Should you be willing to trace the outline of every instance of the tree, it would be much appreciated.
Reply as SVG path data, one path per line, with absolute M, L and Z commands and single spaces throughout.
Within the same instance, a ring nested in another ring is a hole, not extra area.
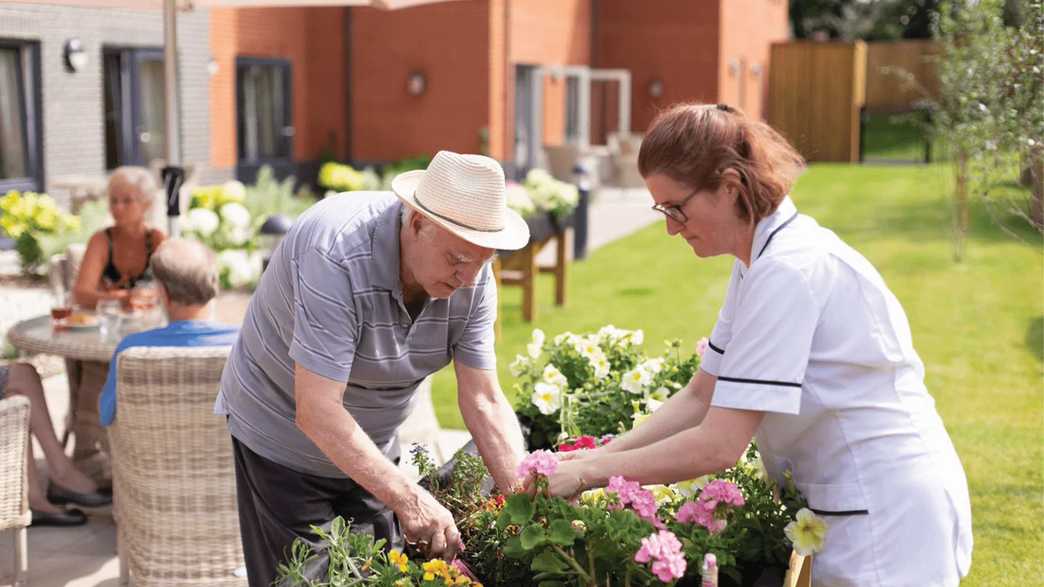
M 944 137 L 953 148 L 955 164 L 955 258 L 962 260 L 968 227 L 969 193 L 977 192 L 991 203 L 1001 203 L 1006 211 L 1027 218 L 1039 229 L 1043 229 L 1041 213 L 1044 148 L 1044 98 L 1042 91 L 1044 66 L 1044 0 L 1016 0 L 1018 7 L 1002 0 L 951 1 L 942 5 L 936 25 L 936 35 L 942 46 L 938 67 L 940 95 L 935 104 L 934 133 Z M 1021 169 L 1028 169 L 1029 190 L 1017 190 L 1016 196 L 1001 196 L 998 178 L 1016 176 Z M 1019 15 L 1020 26 L 1005 26 L 1005 16 L 1015 23 L 1014 15 Z

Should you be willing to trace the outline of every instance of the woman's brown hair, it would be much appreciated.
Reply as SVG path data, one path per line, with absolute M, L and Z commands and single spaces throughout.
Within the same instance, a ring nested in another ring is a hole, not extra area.
M 684 103 L 670 107 L 655 118 L 641 145 L 638 161 L 639 171 L 644 178 L 660 173 L 697 190 L 717 190 L 725 179 L 725 171 L 732 169 L 738 176 L 737 212 L 741 218 L 756 223 L 773 212 L 787 194 L 805 166 L 805 161 L 786 139 L 765 123 L 749 118 L 740 111 L 723 104 L 711 105 Z

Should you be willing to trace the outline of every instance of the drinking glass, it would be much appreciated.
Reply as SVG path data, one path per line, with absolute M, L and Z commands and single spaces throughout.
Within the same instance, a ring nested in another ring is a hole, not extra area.
M 51 313 L 52 321 L 57 325 L 62 325 L 72 312 L 71 294 L 61 290 L 54 290 L 53 301 L 51 309 Z
M 118 336 L 120 324 L 122 318 L 121 305 L 120 300 L 109 299 L 97 301 L 96 310 L 99 321 L 100 338 L 107 340 L 114 338 Z

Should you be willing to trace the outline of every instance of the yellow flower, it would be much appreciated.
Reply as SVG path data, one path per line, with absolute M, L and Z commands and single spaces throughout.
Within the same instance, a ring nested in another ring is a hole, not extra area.
M 423 577 L 425 581 L 431 581 L 438 577 L 449 577 L 449 567 L 445 560 L 439 559 L 432 559 L 422 564 L 422 569 L 424 573 Z
M 796 514 L 796 520 L 789 523 L 784 529 L 787 537 L 792 543 L 794 549 L 799 555 L 807 556 L 822 550 L 827 530 L 826 522 L 807 508 L 803 508 Z
M 389 561 L 398 567 L 400 571 L 404 573 L 408 571 L 408 557 L 403 553 L 397 549 L 394 549 L 389 552 Z

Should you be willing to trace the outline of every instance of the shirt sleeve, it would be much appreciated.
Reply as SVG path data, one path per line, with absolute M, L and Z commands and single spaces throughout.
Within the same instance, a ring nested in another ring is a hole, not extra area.
M 804 275 L 797 269 L 776 261 L 765 260 L 750 271 L 745 278 L 743 299 L 737 304 L 731 324 L 731 334 L 726 352 L 721 359 L 712 404 L 718 407 L 795 414 L 800 412 L 802 387 L 812 342 L 822 312 Z
M 288 354 L 294 361 L 310 371 L 331 380 L 346 382 L 349 377 L 356 349 L 358 320 L 355 312 L 350 279 L 346 270 L 320 249 L 312 248 L 291 261 L 291 276 L 294 296 L 293 321 L 293 335 Z
M 708 341 L 708 347 L 701 359 L 700 369 L 711 375 L 718 376 L 725 349 L 732 337 L 732 326 L 735 309 L 739 278 L 738 261 L 735 261 L 727 289 L 726 297 L 720 310 L 719 315 Z
M 467 366 L 478 369 L 491 370 L 496 368 L 494 325 L 497 317 L 498 305 L 498 294 L 490 263 L 482 269 L 476 288 L 476 292 L 463 334 L 453 347 L 454 361 L 458 361 Z

